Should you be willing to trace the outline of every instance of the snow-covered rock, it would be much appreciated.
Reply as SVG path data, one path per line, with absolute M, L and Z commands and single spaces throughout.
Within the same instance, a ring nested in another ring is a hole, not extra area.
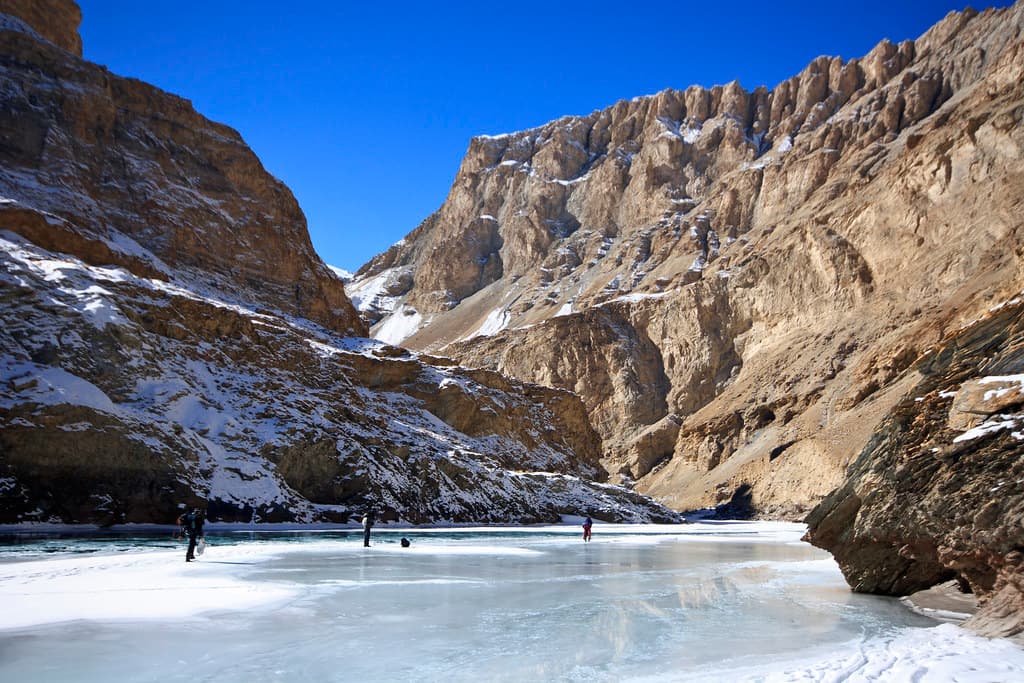
M 0 521 L 89 523 L 172 522 L 182 504 L 203 504 L 212 520 L 344 521 L 372 506 L 386 519 L 494 522 L 557 521 L 562 514 L 587 514 L 607 520 L 675 520 L 676 514 L 636 493 L 601 483 L 599 441 L 578 398 L 565 391 L 509 380 L 492 371 L 463 369 L 444 359 L 419 356 L 365 337 L 366 328 L 343 291 L 342 275 L 329 269 L 313 252 L 300 209 L 288 189 L 268 174 L 235 131 L 199 116 L 188 102 L 136 80 L 119 78 L 42 38 L 48 24 L 34 10 L 59 11 L 67 2 L 7 3 L 35 33 L 0 24 L 0 98 L 5 142 L 0 151 Z M 372 296 L 379 306 L 390 286 L 404 286 L 401 272 Z M 399 318 L 415 327 L 416 311 Z

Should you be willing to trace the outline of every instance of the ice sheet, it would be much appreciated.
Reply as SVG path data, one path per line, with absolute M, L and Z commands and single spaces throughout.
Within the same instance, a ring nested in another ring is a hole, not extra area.
M 593 542 L 583 543 L 575 517 L 562 526 L 515 528 L 374 528 L 371 548 L 363 548 L 359 531 L 257 532 L 238 528 L 211 533 L 209 549 L 197 563 L 183 563 L 184 547 L 146 548 L 155 541 L 64 539 L 58 558 L 41 560 L 27 547 L 0 556 L 0 680 L 34 681 L 185 680 L 250 681 L 448 680 L 461 681 L 689 681 L 950 680 L 999 681 L 1024 679 L 1024 652 L 1007 641 L 987 641 L 908 611 L 897 600 L 852 594 L 829 555 L 799 541 L 803 525 L 762 523 L 700 523 L 681 526 L 595 525 Z M 411 548 L 401 548 L 399 538 L 411 538 Z
M 202 612 L 228 609 L 241 610 L 273 604 L 295 596 L 295 587 L 281 584 L 258 584 L 238 578 L 237 567 L 242 563 L 265 562 L 274 558 L 275 546 L 248 547 L 232 546 L 219 549 L 204 561 L 184 563 L 184 551 L 167 550 L 28 561 L 0 565 L 0 628 L 7 629 L 83 619 L 103 620 L 180 618 Z

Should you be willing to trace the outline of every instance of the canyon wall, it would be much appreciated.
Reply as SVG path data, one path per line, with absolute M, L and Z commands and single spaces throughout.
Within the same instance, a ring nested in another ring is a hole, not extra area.
M 742 496 L 759 514 L 800 518 L 844 479 L 844 470 L 915 382 L 912 366 L 928 346 L 1021 291 L 1022 203 L 1024 196 L 1022 4 L 1003 9 L 952 13 L 915 41 L 881 43 L 859 60 L 821 57 L 775 88 L 746 91 L 738 83 L 638 97 L 586 116 L 562 118 L 534 130 L 473 140 L 444 205 L 406 238 L 361 268 L 347 289 L 379 338 L 579 394 L 603 442 L 604 464 L 615 478 L 682 510 L 724 504 Z

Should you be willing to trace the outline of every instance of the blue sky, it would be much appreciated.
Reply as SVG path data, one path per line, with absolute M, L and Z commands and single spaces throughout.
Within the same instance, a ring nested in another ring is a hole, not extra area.
M 85 57 L 121 75 L 139 78 L 191 100 L 201 114 L 237 129 L 271 172 L 290 186 L 306 214 L 314 246 L 327 263 L 352 271 L 411 231 L 443 202 L 471 136 L 529 129 L 565 114 L 583 115 L 632 97 L 697 84 L 708 86 L 738 79 L 744 87 L 772 86 L 794 74 L 819 54 L 860 57 L 881 39 L 912 39 L 964 2 L 867 0 L 858 3 L 734 2 L 729 3 L 629 2 L 406 3 L 231 0 L 143 2 L 136 0 L 79 0 L 83 11 L 82 33 Z

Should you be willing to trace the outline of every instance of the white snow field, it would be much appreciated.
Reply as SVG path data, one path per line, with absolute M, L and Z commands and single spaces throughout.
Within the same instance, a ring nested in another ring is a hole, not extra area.
M 196 563 L 183 563 L 185 547 L 167 534 L 9 538 L 0 548 L 0 681 L 631 681 L 1024 681 L 1024 650 L 1008 641 L 983 639 L 908 611 L 898 600 L 851 594 L 830 555 L 799 541 L 802 524 L 701 522 L 683 526 L 594 525 L 594 541 L 584 545 L 576 525 L 519 528 L 375 529 L 371 548 L 363 548 L 359 531 L 320 530 L 258 532 L 213 528 L 206 553 Z M 411 548 L 400 547 L 402 536 L 412 539 Z

